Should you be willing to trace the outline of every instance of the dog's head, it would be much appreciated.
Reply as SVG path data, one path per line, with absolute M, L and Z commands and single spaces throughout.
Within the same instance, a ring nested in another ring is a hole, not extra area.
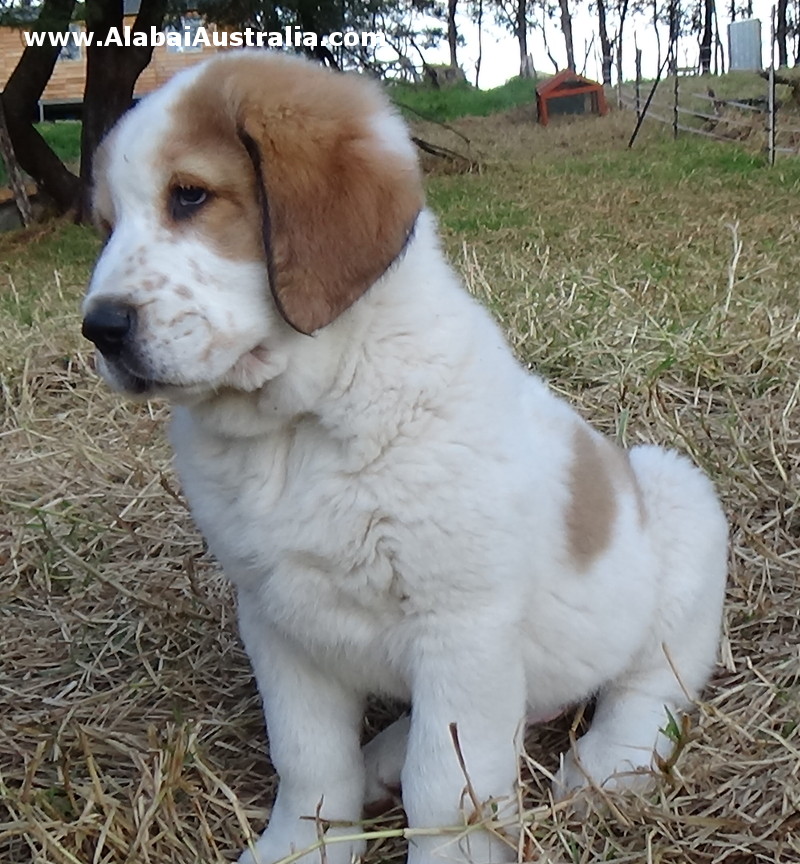
M 333 322 L 373 285 L 403 251 L 424 201 L 415 153 L 404 127 L 375 83 L 360 77 L 332 72 L 295 57 L 260 51 L 225 54 L 181 74 L 129 112 L 111 132 L 96 154 L 94 209 L 97 226 L 108 236 L 85 298 L 83 332 L 99 348 L 101 372 L 116 389 L 144 395 L 161 392 L 174 396 L 226 388 L 256 390 L 281 370 L 272 361 L 272 345 L 294 331 L 309 335 Z

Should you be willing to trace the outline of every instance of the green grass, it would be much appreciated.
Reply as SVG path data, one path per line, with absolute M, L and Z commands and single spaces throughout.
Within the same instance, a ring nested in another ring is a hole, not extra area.
M 45 139 L 65 163 L 77 163 L 80 158 L 80 147 L 81 125 L 79 121 L 64 120 L 39 124 L 37 127 Z
M 734 226 L 743 247 L 734 278 L 736 303 L 762 306 L 768 297 L 788 315 L 796 296 L 796 203 L 800 190 L 800 160 L 784 158 L 771 170 L 763 158 L 734 145 L 684 135 L 676 141 L 649 128 L 632 151 L 626 148 L 633 117 L 617 113 L 601 120 L 577 120 L 542 129 L 499 120 L 485 133 L 496 141 L 482 173 L 433 175 L 428 181 L 428 198 L 439 217 L 446 244 L 455 260 L 468 269 L 479 268 L 479 282 L 489 287 L 482 298 L 512 331 L 519 355 L 546 374 L 566 381 L 571 392 L 608 381 L 609 369 L 635 363 L 640 382 L 691 374 L 711 344 L 704 341 L 728 290 Z M 626 325 L 610 340 L 588 352 L 581 348 L 604 319 L 612 329 L 632 317 L 643 298 L 650 298 L 640 313 L 659 323 L 648 339 L 653 354 L 625 347 L 635 328 Z M 761 365 L 759 341 L 753 338 L 739 347 L 741 369 L 760 368 L 752 386 L 765 388 L 780 370 L 778 356 Z M 469 128 L 475 147 L 491 148 L 474 121 Z M 553 311 L 574 291 L 569 314 L 553 319 Z M 729 333 L 722 331 L 712 350 L 726 354 Z
M 25 231 L 0 236 L 0 324 L 6 315 L 23 327 L 38 328 L 48 319 L 77 311 L 81 287 L 86 283 L 90 266 L 101 245 L 93 229 L 59 221 L 41 231 L 35 239 L 26 240 Z M 42 303 L 42 288 L 44 284 L 56 286 L 59 302 Z
M 73 169 L 77 169 L 80 158 L 80 147 L 81 125 L 78 121 L 57 121 L 35 124 L 38 130 L 60 159 Z M 3 161 L 0 158 L 0 188 L 7 183 L 7 175 Z
M 795 188 L 800 180 L 800 160 L 788 157 L 781 159 L 773 170 L 768 169 L 764 155 L 748 149 L 734 142 L 722 143 L 682 132 L 677 141 L 673 141 L 667 129 L 664 134 L 643 147 L 639 143 L 631 150 L 598 151 L 564 163 L 564 172 L 575 177 L 589 178 L 601 174 L 607 178 L 611 175 L 615 180 L 659 184 L 686 184 L 697 188 L 698 192 L 726 188 L 733 182 L 751 183 L 758 187 L 780 188 L 788 184 Z
M 427 85 L 395 84 L 389 86 L 389 93 L 396 104 L 402 108 L 408 108 L 431 120 L 448 121 L 464 116 L 487 116 L 535 101 L 535 93 L 536 81 L 515 77 L 499 87 L 487 90 L 479 90 L 466 83 L 456 86 L 437 90 Z

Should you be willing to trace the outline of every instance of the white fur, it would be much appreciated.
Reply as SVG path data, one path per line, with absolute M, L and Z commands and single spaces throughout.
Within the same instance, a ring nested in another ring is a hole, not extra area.
M 240 628 L 263 699 L 273 760 L 281 783 L 268 829 L 241 861 L 270 863 L 317 840 L 313 814 L 335 820 L 359 820 L 364 800 L 401 779 L 409 824 L 415 828 L 462 824 L 471 807 L 448 727 L 455 722 L 472 786 L 481 800 L 500 798 L 500 813 L 513 814 L 519 740 L 527 711 L 544 716 L 599 692 L 595 722 L 557 776 L 558 795 L 589 783 L 626 783 L 625 771 L 651 767 L 653 751 L 670 750 L 661 728 L 699 692 L 714 663 L 726 569 L 726 526 L 710 483 L 687 460 L 655 447 L 636 447 L 630 455 L 647 513 L 643 528 L 632 491 L 622 492 L 609 547 L 584 571 L 572 563 L 565 524 L 573 434 L 580 417 L 517 364 L 493 320 L 463 289 L 439 251 L 433 216 L 423 211 L 404 256 L 350 309 L 311 338 L 296 333 L 283 322 L 268 295 L 264 267 L 223 261 L 190 234 L 181 242 L 158 238 L 153 213 L 165 179 L 158 174 L 158 142 L 169 126 L 169 103 L 182 97 L 180 79 L 124 120 L 113 144 L 110 175 L 118 224 L 93 277 L 86 305 L 114 296 L 146 306 L 141 349 L 156 380 L 175 403 L 171 435 L 179 473 L 198 525 L 238 592 Z M 457 838 L 419 836 L 410 843 L 409 862 L 509 860 L 516 853 L 486 831 Z M 358 740 L 366 694 L 379 692 L 411 701 L 414 715 L 369 747 L 366 769 Z M 328 845 L 327 861 L 344 864 L 363 847 L 351 842 Z M 402 134 L 388 112 L 375 120 L 375 135 Z M 143 281 L 157 275 L 167 280 L 159 291 L 143 292 Z M 209 335 L 222 333 L 225 347 L 208 353 Z M 175 294 L 176 284 L 192 288 L 192 302 Z M 108 379 L 121 384 L 116 371 L 105 364 Z M 169 326 L 184 311 L 184 328 Z

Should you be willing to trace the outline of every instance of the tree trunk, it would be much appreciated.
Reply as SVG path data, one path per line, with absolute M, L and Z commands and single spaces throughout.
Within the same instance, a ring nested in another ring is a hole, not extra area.
M 454 68 L 458 68 L 457 49 L 457 30 L 455 16 L 458 0 L 448 0 L 447 31 L 448 41 L 450 56 L 450 66 Z
M 97 146 L 108 131 L 132 104 L 134 87 L 139 76 L 151 59 L 153 46 L 92 45 L 88 47 L 81 142 L 81 197 L 78 216 L 79 222 L 89 219 L 91 203 L 91 183 L 93 159 Z M 123 26 L 123 0 L 89 0 L 86 4 L 86 26 L 94 35 L 94 43 L 105 42 L 112 27 L 121 33 Z M 142 0 L 133 28 L 133 32 L 145 32 L 149 36 L 151 26 L 161 29 L 166 8 L 166 0 Z
M 475 87 L 479 89 L 479 81 L 482 62 L 482 33 L 483 11 L 483 0 L 478 0 L 477 15 L 477 31 L 478 53 L 475 66 Z
M 669 0 L 669 74 L 672 76 L 677 76 L 678 62 L 677 44 L 679 31 L 679 24 L 677 0 Z
M 8 180 L 23 227 L 28 227 L 32 220 L 31 205 L 26 191 L 23 177 L 8 131 L 2 99 L 0 99 L 0 164 L 5 164 Z
M 718 9 L 715 2 L 714 7 L 714 75 L 724 74 L 724 51 L 720 37 Z
M 612 48 L 608 35 L 606 16 L 606 9 L 605 0 L 597 0 L 597 6 L 599 26 L 599 35 L 601 48 L 602 83 L 606 86 L 611 86 Z
M 528 61 L 527 32 L 527 0 L 517 0 L 516 34 L 518 39 L 520 58 L 520 77 L 530 77 L 530 65 Z
M 788 4 L 787 0 L 778 0 L 776 15 L 776 29 L 775 33 L 778 49 L 778 66 L 783 67 L 788 66 L 788 59 L 787 38 L 788 34 L 787 17 L 787 8 Z
M 595 38 L 595 34 L 592 35 L 590 40 L 584 40 L 584 57 L 582 65 L 579 70 L 575 69 L 581 76 L 585 76 L 587 73 L 587 68 L 588 60 L 594 46 Z
M 657 59 L 656 68 L 661 69 L 661 61 L 662 55 L 661 40 L 659 26 L 659 11 L 658 0 L 652 0 L 652 20 L 657 46 Z
M 618 101 L 621 100 L 622 87 L 623 81 L 623 35 L 625 22 L 629 5 L 629 0 L 622 0 L 619 12 L 619 26 L 616 39 L 617 86 L 618 90 L 617 95 Z
M 2 98 L 8 134 L 21 168 L 30 175 L 46 195 L 52 199 L 60 212 L 66 212 L 75 202 L 79 188 L 78 178 L 67 169 L 32 124 L 38 115 L 38 102 L 51 76 L 60 51 L 59 46 L 26 47 L 6 84 Z M 44 0 L 35 29 L 48 32 L 63 32 L 68 28 L 76 0 Z
M 700 43 L 700 64 L 701 74 L 706 75 L 710 74 L 711 70 L 712 48 L 713 36 L 714 0 L 703 0 L 703 26 Z
M 559 0 L 559 5 L 561 13 L 561 27 L 564 38 L 567 57 L 567 66 L 570 70 L 575 71 L 575 63 L 572 24 L 572 17 L 569 10 L 569 0 Z
M 795 32 L 794 39 L 794 66 L 800 65 L 800 25 L 794 28 Z M 794 19 L 796 21 L 800 21 L 800 2 L 796 0 L 794 8 L 795 8 Z

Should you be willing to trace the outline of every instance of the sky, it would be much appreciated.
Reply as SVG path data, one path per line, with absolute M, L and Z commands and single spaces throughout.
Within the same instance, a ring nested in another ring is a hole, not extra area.
M 483 57 L 479 84 L 482 89 L 498 86 L 519 72 L 519 56 L 517 40 L 510 34 L 490 22 L 483 30 Z M 643 77 L 654 78 L 657 72 L 657 42 L 651 20 L 643 16 L 630 16 L 626 21 L 623 39 L 623 71 L 625 79 L 630 80 L 635 77 L 635 62 L 634 35 L 642 51 Z M 458 27 L 467 44 L 459 49 L 459 62 L 471 83 L 475 82 L 475 61 L 477 57 L 477 27 L 463 14 L 459 18 Z M 573 29 L 576 64 L 580 72 L 587 45 L 596 31 L 596 16 L 582 8 L 573 15 Z M 769 0 L 753 0 L 754 17 L 761 19 L 763 63 L 769 64 L 770 19 L 772 4 Z M 528 33 L 528 44 L 537 70 L 551 75 L 555 70 L 546 53 L 541 35 L 536 29 Z M 547 22 L 547 41 L 551 52 L 562 67 L 566 65 L 566 53 L 558 19 Z M 679 67 L 697 66 L 699 51 L 697 37 L 681 39 L 679 45 Z M 586 74 L 592 78 L 600 78 L 599 42 L 596 38 L 586 64 Z M 429 62 L 450 62 L 446 40 L 439 48 L 425 53 Z M 719 8 L 720 38 L 725 49 L 726 67 L 728 62 L 727 29 L 729 20 L 724 10 Z M 666 27 L 661 27 L 662 51 L 666 51 L 668 36 Z M 614 26 L 613 20 L 608 27 L 610 37 Z

